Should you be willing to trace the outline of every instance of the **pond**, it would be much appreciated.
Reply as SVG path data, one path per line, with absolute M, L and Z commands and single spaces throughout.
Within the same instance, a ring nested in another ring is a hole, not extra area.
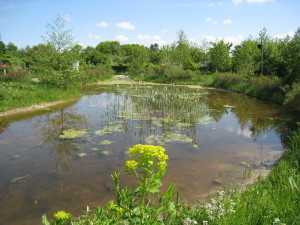
M 21 116 L 0 118 L 0 224 L 39 224 L 43 213 L 49 216 L 59 210 L 66 210 L 77 216 L 88 206 L 93 209 L 98 205 L 104 205 L 113 198 L 108 188 L 114 187 L 110 176 L 115 171 L 121 171 L 121 183 L 125 185 L 133 185 L 134 181 L 124 173 L 123 165 L 129 158 L 127 150 L 135 144 L 143 144 L 160 145 L 166 148 L 169 156 L 167 175 L 164 180 L 165 184 L 175 183 L 181 195 L 181 200 L 196 203 L 214 191 L 222 189 L 225 184 L 239 182 L 244 178 L 247 168 L 255 169 L 266 166 L 278 159 L 284 147 L 282 141 L 287 129 L 288 118 L 283 115 L 279 106 L 248 97 L 238 93 L 192 86 L 154 85 L 145 84 L 137 85 L 124 85 L 90 87 L 93 91 L 76 102 L 58 107 L 48 108 L 33 114 L 26 114 Z

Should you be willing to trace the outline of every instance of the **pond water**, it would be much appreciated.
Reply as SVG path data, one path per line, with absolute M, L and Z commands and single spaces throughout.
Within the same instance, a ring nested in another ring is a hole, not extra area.
M 195 87 L 184 87 L 168 85 L 144 85 L 114 85 L 92 88 L 93 92 L 74 103 L 54 108 L 45 109 L 37 113 L 13 117 L 0 118 L 0 224 L 40 224 L 42 214 L 46 213 L 50 218 L 54 211 L 65 210 L 77 215 L 88 206 L 92 209 L 98 205 L 104 205 L 113 198 L 109 190 L 113 185 L 110 175 L 115 171 L 121 171 L 121 184 L 130 185 L 134 183 L 129 176 L 124 174 L 123 165 L 129 158 L 126 150 L 136 144 L 151 144 L 164 146 L 169 157 L 167 175 L 164 180 L 164 184 L 176 183 L 182 199 L 195 203 L 206 197 L 214 190 L 220 190 L 225 183 L 238 182 L 243 178 L 246 167 L 258 168 L 276 160 L 283 149 L 282 138 L 287 129 L 286 125 L 287 119 L 281 113 L 281 107 L 239 94 L 225 91 Z

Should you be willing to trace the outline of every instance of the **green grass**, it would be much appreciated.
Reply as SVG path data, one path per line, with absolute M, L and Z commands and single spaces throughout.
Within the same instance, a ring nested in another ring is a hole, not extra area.
M 3 112 L 12 109 L 20 107 L 29 106 L 35 104 L 39 104 L 48 102 L 52 102 L 61 100 L 65 100 L 80 97 L 81 95 L 80 91 L 76 88 L 70 88 L 64 89 L 58 88 L 54 86 L 38 83 L 33 82 L 29 78 L 16 81 L 0 81 L 0 112 Z

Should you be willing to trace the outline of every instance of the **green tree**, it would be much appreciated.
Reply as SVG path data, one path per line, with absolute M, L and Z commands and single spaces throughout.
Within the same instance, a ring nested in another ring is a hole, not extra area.
M 35 46 L 28 50 L 29 58 L 30 56 L 30 61 L 29 68 L 35 72 L 44 72 L 48 70 L 52 70 L 54 66 L 53 64 L 53 60 L 57 55 L 58 54 L 55 50 L 53 46 L 48 44 L 39 44 Z
M 211 43 L 212 47 L 209 50 L 210 61 L 209 64 L 210 70 L 213 72 L 219 71 L 220 72 L 228 72 L 231 68 L 231 64 L 230 49 L 232 45 L 231 43 L 226 43 L 222 40 L 215 43 Z
M 259 70 L 259 65 L 258 65 L 256 60 L 260 58 L 260 54 L 259 50 L 257 46 L 257 42 L 253 40 L 249 37 L 248 39 L 244 41 L 239 45 L 235 46 L 235 48 L 233 52 L 233 67 L 236 72 L 239 73 L 251 76 L 255 74 L 255 72 Z
M 112 55 L 120 55 L 121 53 L 121 47 L 119 42 L 117 41 L 105 41 L 100 43 L 96 46 L 96 50 L 97 50 L 102 53 Z
M 74 45 L 74 38 L 72 30 L 68 29 L 65 28 L 66 23 L 64 19 L 59 15 L 51 22 L 48 22 L 46 26 L 46 36 L 42 36 L 43 40 L 48 44 L 53 46 L 56 51 L 60 53 L 70 50 Z
M 99 50 L 95 50 L 90 52 L 85 55 L 85 62 L 88 64 L 96 65 L 101 64 L 107 64 L 109 61 L 108 57 L 104 54 L 98 51 Z

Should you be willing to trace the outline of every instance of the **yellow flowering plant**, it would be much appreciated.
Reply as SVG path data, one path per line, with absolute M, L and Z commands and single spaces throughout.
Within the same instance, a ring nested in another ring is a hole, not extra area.
M 168 155 L 165 154 L 165 148 L 158 146 L 137 144 L 128 150 L 130 156 L 135 158 L 135 160 L 127 160 L 124 166 L 126 172 L 133 175 L 137 180 L 137 186 L 133 191 L 130 187 L 120 188 L 119 177 L 119 173 L 115 173 L 112 175 L 116 188 L 112 190 L 116 200 L 116 203 L 110 202 L 108 208 L 113 211 L 118 211 L 119 218 L 116 218 L 116 222 L 120 219 L 124 220 L 125 219 L 131 224 L 155 224 L 158 218 L 163 212 L 174 197 L 174 191 L 175 185 L 172 184 L 166 192 L 162 195 L 159 189 L 162 185 L 161 180 L 165 174 L 167 165 Z

